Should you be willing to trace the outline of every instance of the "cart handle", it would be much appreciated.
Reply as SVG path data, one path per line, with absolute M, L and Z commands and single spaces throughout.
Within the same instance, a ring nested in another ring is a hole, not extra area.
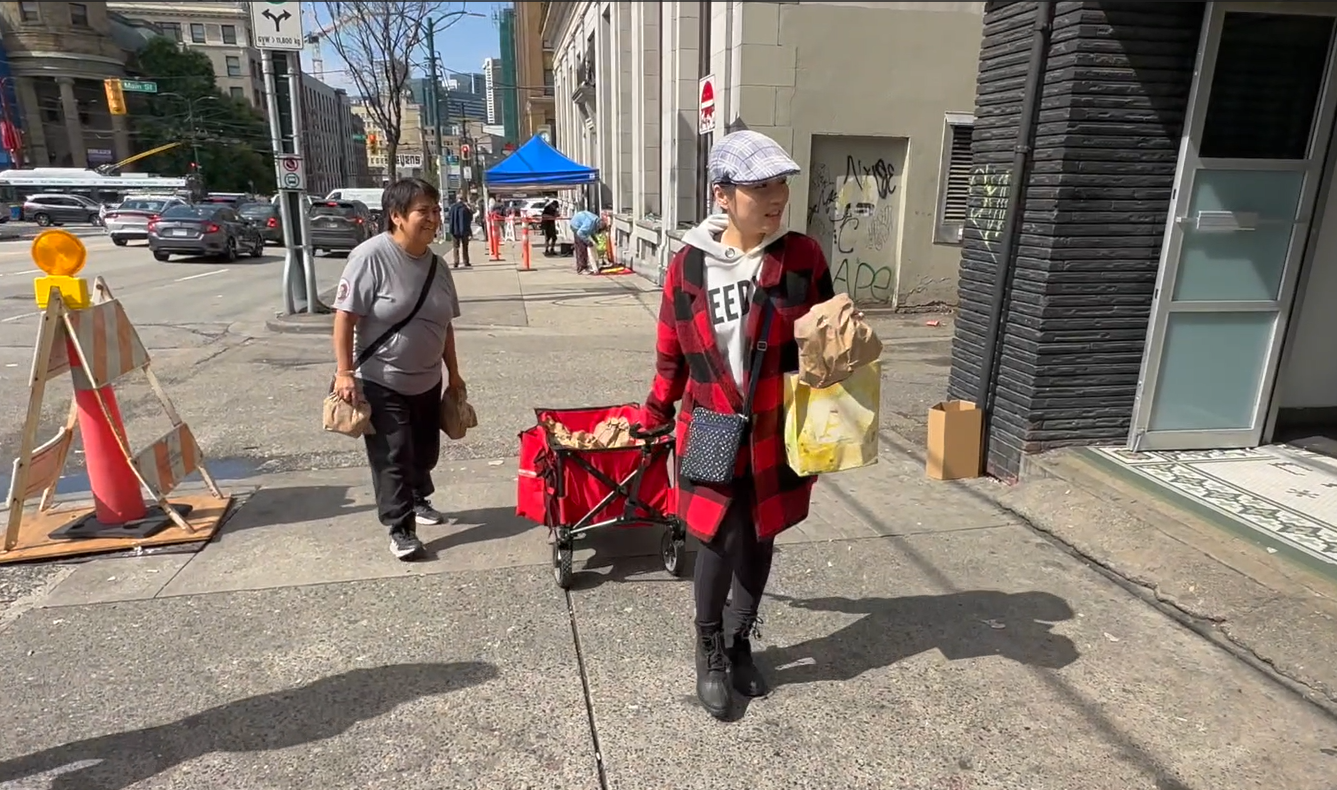
M 659 426 L 649 429 L 645 429 L 639 423 L 633 424 L 629 427 L 629 434 L 632 439 L 640 441 L 652 440 L 669 435 L 673 430 L 673 425 L 670 421 Z

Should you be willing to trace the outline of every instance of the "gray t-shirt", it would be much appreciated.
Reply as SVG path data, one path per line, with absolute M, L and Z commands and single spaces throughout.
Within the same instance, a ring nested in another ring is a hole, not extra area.
M 359 316 L 355 328 L 354 357 L 407 315 L 413 308 L 422 290 L 433 256 L 430 251 L 422 257 L 413 258 L 385 232 L 366 241 L 351 252 L 338 286 L 333 308 Z M 430 291 L 419 311 L 410 323 L 384 343 L 357 371 L 357 377 L 380 384 L 404 395 L 415 395 L 428 391 L 441 381 L 443 352 L 448 326 L 461 315 L 457 292 L 450 269 L 440 262 Z

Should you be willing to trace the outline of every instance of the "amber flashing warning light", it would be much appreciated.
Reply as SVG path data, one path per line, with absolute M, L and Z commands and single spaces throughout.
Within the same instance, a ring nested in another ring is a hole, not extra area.
M 45 231 L 37 236 L 32 245 L 31 255 L 34 262 L 47 276 L 34 279 L 34 291 L 37 304 L 40 309 L 46 309 L 52 288 L 57 289 L 66 306 L 72 309 L 83 309 L 92 304 L 86 279 L 75 277 L 84 267 L 87 257 L 87 249 L 77 237 L 65 230 L 54 229 Z

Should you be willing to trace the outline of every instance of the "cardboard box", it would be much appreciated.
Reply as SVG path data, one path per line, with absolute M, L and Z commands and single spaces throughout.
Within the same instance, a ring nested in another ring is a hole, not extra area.
M 982 473 L 983 411 L 970 401 L 953 400 L 938 403 L 931 408 L 929 413 L 926 470 L 930 478 L 941 480 L 953 480 L 979 477 Z

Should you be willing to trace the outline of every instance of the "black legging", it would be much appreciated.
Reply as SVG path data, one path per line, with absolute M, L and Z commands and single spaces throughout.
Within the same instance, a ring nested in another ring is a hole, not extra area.
M 737 481 L 735 485 L 734 496 L 715 536 L 709 543 L 702 543 L 696 559 L 694 579 L 697 626 L 704 628 L 722 627 L 725 605 L 731 590 L 733 614 L 742 622 L 755 618 L 771 570 L 774 548 L 774 540 L 758 540 L 752 517 L 753 492 L 750 481 Z

